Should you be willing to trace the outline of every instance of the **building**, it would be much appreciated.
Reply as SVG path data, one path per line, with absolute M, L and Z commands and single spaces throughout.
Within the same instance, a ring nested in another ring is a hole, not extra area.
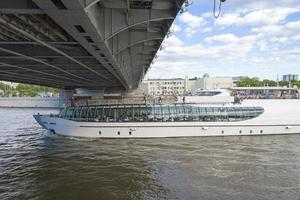
M 206 76 L 203 78 L 194 78 L 190 79 L 186 76 L 185 79 L 180 78 L 168 79 L 149 79 L 145 80 L 141 83 L 140 84 L 138 89 L 133 92 L 136 94 L 159 95 L 183 95 L 186 93 L 188 93 L 198 89 L 220 89 L 229 88 L 233 86 L 233 82 L 232 77 L 212 77 Z
M 233 86 L 233 81 L 232 77 L 226 76 L 222 76 L 218 77 L 212 77 L 202 78 L 197 81 L 199 82 L 198 84 L 199 88 L 204 89 L 224 89 L 229 88 Z M 191 89 L 195 89 L 193 88 L 188 88 Z
M 152 95 L 180 95 L 184 94 L 185 90 L 185 79 L 177 78 L 173 79 L 148 79 L 143 81 L 142 86 L 147 94 Z
M 294 74 L 286 74 L 288 75 L 283 75 L 283 76 L 282 80 L 285 81 L 289 81 L 287 82 L 294 80 L 298 80 L 298 75 Z

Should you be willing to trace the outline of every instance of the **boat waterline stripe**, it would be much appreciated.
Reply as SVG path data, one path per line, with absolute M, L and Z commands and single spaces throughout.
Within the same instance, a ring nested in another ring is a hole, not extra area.
M 175 125 L 161 126 L 153 126 L 155 125 L 147 126 L 149 125 L 143 126 L 138 126 L 134 125 L 130 126 L 126 125 L 122 126 L 118 125 L 119 126 L 86 126 L 88 125 L 83 126 L 79 126 L 79 127 L 86 128 L 130 128 L 134 127 L 143 128 L 163 127 L 169 127 L 167 128 L 174 127 L 183 127 L 181 128 L 189 127 L 187 128 L 193 127 L 197 127 L 201 128 L 206 127 L 212 128 L 213 127 L 286 127 L 290 126 L 294 127 L 296 126 L 300 126 L 300 124 L 287 124 L 282 125 L 185 125 L 177 126 L 179 125 L 173 126 Z

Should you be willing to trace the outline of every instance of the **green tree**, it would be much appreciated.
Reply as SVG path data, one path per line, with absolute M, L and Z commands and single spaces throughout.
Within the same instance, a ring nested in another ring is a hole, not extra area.
M 263 85 L 261 81 L 255 78 L 246 78 L 241 80 L 240 80 L 236 82 L 236 85 L 239 87 L 258 87 Z
M 59 89 L 53 88 L 42 86 L 33 85 L 27 84 L 19 84 L 15 89 L 11 91 L 11 94 L 14 96 L 16 96 L 18 92 L 19 96 L 28 96 L 33 97 L 38 95 L 38 93 L 46 92 L 57 93 L 59 92 Z
M 262 85 L 265 86 L 273 87 L 277 86 L 277 82 L 273 80 L 268 80 L 266 79 L 262 81 Z
M 300 88 L 300 81 L 294 80 L 292 80 L 291 83 L 291 87 L 297 86 L 295 87 Z
M 18 94 L 19 92 L 19 96 L 28 96 L 32 97 L 37 96 L 38 92 L 38 86 L 34 86 L 26 84 L 19 84 L 16 88 Z
M 284 87 L 289 87 L 289 82 L 287 81 L 281 81 L 280 80 L 279 85 L 282 87 L 286 86 Z
M 4 83 L 0 83 L 0 88 L 1 90 L 5 90 L 6 85 Z

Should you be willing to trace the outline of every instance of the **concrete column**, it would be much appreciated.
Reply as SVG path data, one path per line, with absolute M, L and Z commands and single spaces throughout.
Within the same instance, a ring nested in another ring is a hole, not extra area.
M 60 102 L 60 106 L 63 107 L 67 106 L 68 105 L 68 101 L 70 100 L 74 93 L 74 90 L 67 90 L 61 89 L 59 94 Z
M 87 96 L 91 97 L 92 100 L 103 99 L 104 97 L 104 90 L 93 90 L 82 88 L 77 88 L 76 90 L 76 94 L 78 95 Z

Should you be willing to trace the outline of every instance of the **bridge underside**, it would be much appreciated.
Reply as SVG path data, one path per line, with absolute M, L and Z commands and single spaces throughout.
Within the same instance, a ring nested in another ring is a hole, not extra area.
M 0 0 L 0 80 L 37 84 L 67 89 L 80 88 L 115 90 L 126 90 L 135 88 L 141 80 L 148 69 L 169 30 L 174 19 L 181 7 L 184 0 Z

